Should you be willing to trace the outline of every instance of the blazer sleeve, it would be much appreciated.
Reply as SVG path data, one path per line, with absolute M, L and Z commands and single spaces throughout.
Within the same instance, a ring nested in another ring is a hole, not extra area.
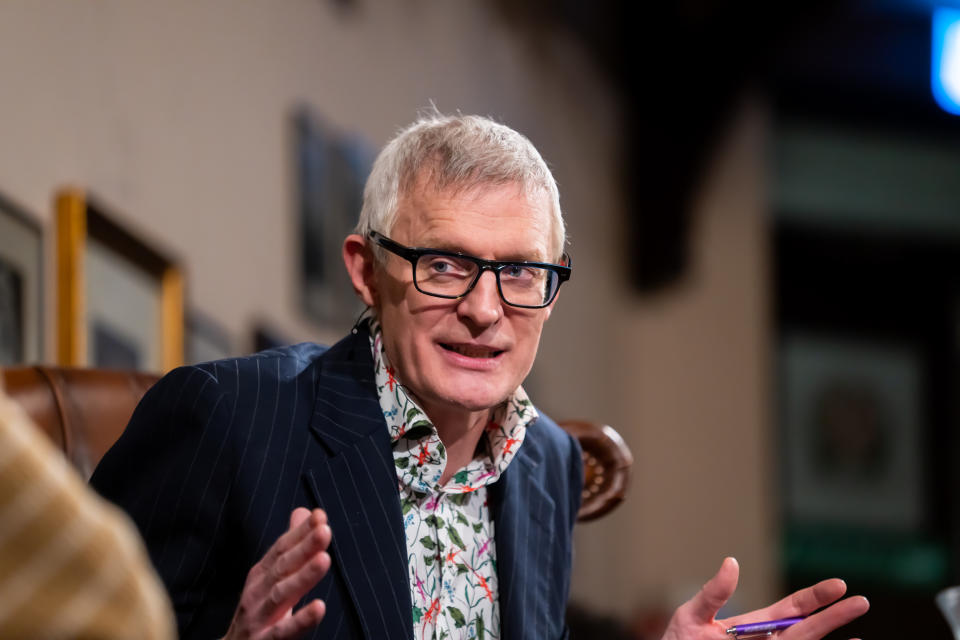
M 224 618 L 229 621 L 236 599 L 223 598 L 220 607 L 229 610 L 211 613 L 210 592 L 215 590 L 215 577 L 231 565 L 217 557 L 225 553 L 225 518 L 235 466 L 230 436 L 232 417 L 229 410 L 230 398 L 211 371 L 200 367 L 183 367 L 168 374 L 144 396 L 122 436 L 101 461 L 91 479 L 91 484 L 99 493 L 125 510 L 133 519 L 145 540 L 151 559 L 170 594 L 182 639 L 191 635 L 190 629 L 199 626 L 211 630 L 194 617 L 213 613 L 219 626 Z

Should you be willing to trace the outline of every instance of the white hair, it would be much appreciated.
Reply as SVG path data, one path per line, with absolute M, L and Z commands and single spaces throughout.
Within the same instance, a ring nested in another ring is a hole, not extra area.
M 530 199 L 545 193 L 549 202 L 553 220 L 552 241 L 553 259 L 558 260 L 564 250 L 566 238 L 556 182 L 542 157 L 527 138 L 510 128 L 485 117 L 473 115 L 443 115 L 434 108 L 421 115 L 417 121 L 400 131 L 382 150 L 375 161 L 365 186 L 362 210 L 355 232 L 365 237 L 372 229 L 389 236 L 395 221 L 400 200 L 422 180 L 432 188 L 439 190 L 450 188 L 467 190 L 478 187 L 518 184 Z M 377 259 L 383 261 L 383 249 L 374 246 Z

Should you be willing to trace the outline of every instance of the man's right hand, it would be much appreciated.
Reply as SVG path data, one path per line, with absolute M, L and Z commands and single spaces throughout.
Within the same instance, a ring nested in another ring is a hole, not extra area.
M 294 612 L 293 607 L 328 571 L 332 560 L 326 550 L 331 540 L 331 531 L 324 511 L 320 509 L 309 510 L 301 507 L 291 513 L 289 529 L 272 545 L 265 555 L 248 573 L 239 604 L 224 640 L 277 640 L 299 637 L 319 623 L 325 614 L 325 604 L 321 599 L 314 600 Z

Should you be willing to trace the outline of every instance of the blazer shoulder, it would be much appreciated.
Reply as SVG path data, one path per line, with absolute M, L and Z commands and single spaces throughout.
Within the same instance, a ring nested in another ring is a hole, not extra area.
M 237 372 L 242 375 L 249 372 L 262 371 L 276 371 L 281 378 L 292 378 L 298 376 L 315 364 L 329 350 L 327 346 L 309 342 L 305 342 L 286 346 L 272 348 L 249 355 L 204 362 L 183 367 L 188 370 L 194 369 L 209 377 L 215 382 L 219 382 L 225 372 Z
M 135 414 L 172 415 L 182 417 L 205 414 L 232 397 L 242 397 L 266 388 L 278 389 L 287 384 L 303 380 L 309 382 L 315 375 L 310 371 L 328 350 L 325 346 L 309 343 L 302 343 L 269 350 L 246 356 L 215 360 L 177 367 L 164 375 L 147 392 L 141 401 Z

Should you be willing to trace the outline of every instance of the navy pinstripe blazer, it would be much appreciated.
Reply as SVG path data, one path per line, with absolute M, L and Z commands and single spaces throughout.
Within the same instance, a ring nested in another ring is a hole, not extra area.
M 145 395 L 121 438 L 100 463 L 90 483 L 131 515 L 146 540 L 150 555 L 173 599 L 181 638 L 220 638 L 228 627 L 247 573 L 288 526 L 290 510 L 300 505 L 325 509 L 332 529 L 332 569 L 305 599 L 325 599 L 328 611 L 312 638 L 412 639 L 413 633 L 406 546 L 391 447 L 375 388 L 368 334 L 363 329 L 328 349 L 312 344 L 300 344 L 250 356 L 179 368 L 166 376 Z M 579 505 L 583 475 L 578 444 L 547 417 L 532 424 L 516 458 L 490 491 L 497 553 L 502 627 L 504 640 L 565 638 L 564 612 L 569 589 L 573 527 Z

